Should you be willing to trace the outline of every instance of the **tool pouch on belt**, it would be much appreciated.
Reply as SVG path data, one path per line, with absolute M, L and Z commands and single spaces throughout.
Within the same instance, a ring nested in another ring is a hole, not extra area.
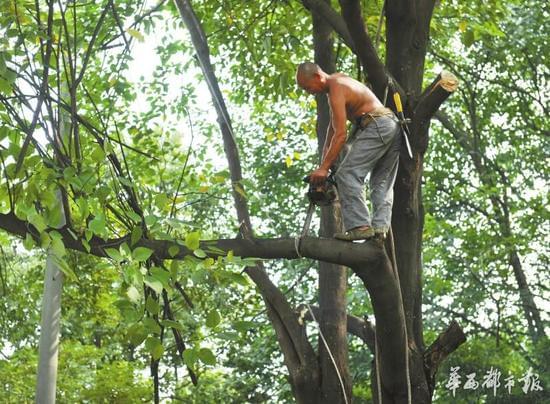
M 357 118 L 355 123 L 358 128 L 363 129 L 378 117 L 387 116 L 393 116 L 393 113 L 391 109 L 384 107 L 379 107 L 369 112 L 364 114 L 358 118 Z

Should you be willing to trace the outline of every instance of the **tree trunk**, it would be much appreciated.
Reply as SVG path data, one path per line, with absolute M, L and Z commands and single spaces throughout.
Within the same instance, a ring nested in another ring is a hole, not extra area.
M 320 261 L 319 266 L 319 315 L 320 329 L 328 345 L 329 353 L 324 345 L 323 340 L 319 339 L 319 355 L 321 403 L 334 404 L 347 402 L 351 402 L 351 385 L 348 360 L 346 296 L 347 286 L 347 271 L 345 267 Z M 314 57 L 315 62 L 327 73 L 333 73 L 335 69 L 332 34 L 332 29 L 316 12 L 312 13 L 313 31 Z M 317 115 L 316 127 L 319 153 L 322 159 L 323 146 L 326 139 L 327 128 L 330 123 L 330 114 L 327 97 L 323 95 L 316 95 Z M 341 228 L 339 205 L 335 203 L 331 206 L 321 208 L 321 223 L 320 236 L 330 237 Z
M 424 68 L 424 63 L 429 31 L 429 25 L 433 9 L 434 2 L 425 0 L 400 2 L 387 0 L 386 41 L 386 66 L 405 93 L 405 116 L 412 118 L 410 140 L 414 158 L 410 159 L 406 152 L 401 153 L 400 164 L 396 181 L 392 225 L 395 242 L 396 259 L 402 294 L 407 328 L 412 396 L 412 403 L 431 403 L 431 394 L 424 366 L 424 359 L 425 346 L 423 336 L 422 307 L 422 237 L 424 221 L 424 212 L 421 185 L 424 156 L 428 141 L 429 118 L 415 113 L 420 101 Z

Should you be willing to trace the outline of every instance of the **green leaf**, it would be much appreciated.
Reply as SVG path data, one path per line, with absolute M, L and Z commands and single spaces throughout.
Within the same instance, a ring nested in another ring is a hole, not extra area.
M 30 251 L 34 246 L 34 241 L 30 233 L 26 233 L 25 239 L 23 242 L 23 246 L 24 246 L 26 250 Z
M 40 246 L 45 249 L 48 248 L 51 243 L 51 238 L 47 232 L 44 232 L 40 233 Z
M 135 266 L 129 265 L 131 266 L 125 266 L 124 269 L 124 278 L 127 283 L 136 287 L 141 287 L 143 283 L 143 276 L 139 268 Z
M 97 163 L 101 163 L 105 161 L 105 156 L 106 158 L 105 152 L 101 149 L 99 146 L 95 147 L 91 154 L 91 159 Z
M 4 77 L 0 77 L 0 93 L 4 94 L 5 95 L 10 95 L 12 91 L 11 83 L 3 78 Z
M 133 211 L 128 210 L 128 211 L 125 212 L 127 216 L 135 222 L 137 223 L 141 223 L 141 218 L 138 214 Z
M 470 29 L 466 31 L 465 31 L 463 35 L 462 41 L 463 43 L 466 47 L 470 47 L 473 44 L 475 40 L 474 31 Z
M 174 257 L 179 253 L 180 249 L 178 245 L 171 245 L 168 250 L 168 255 L 169 253 L 170 257 Z
M 131 233 L 130 245 L 133 246 L 141 239 L 143 232 L 140 226 L 134 226 Z
M 140 293 L 135 286 L 130 286 L 127 291 L 127 295 L 132 302 L 134 303 L 138 303 L 141 297 Z
M 43 217 L 35 211 L 33 212 L 27 216 L 27 220 L 40 232 L 43 232 L 47 227 L 46 223 Z
M 172 260 L 171 264 L 170 265 L 170 275 L 172 279 L 176 280 L 178 279 L 178 275 L 179 263 L 177 260 Z
M 147 310 L 150 314 L 154 315 L 158 314 L 160 310 L 160 306 L 158 302 L 151 296 L 148 296 L 146 302 L 145 306 Z
M 101 213 L 96 216 L 95 216 L 93 220 L 89 222 L 88 227 L 94 234 L 99 235 L 103 234 L 106 230 L 105 215 Z
M 194 365 L 198 359 L 198 352 L 192 349 L 186 349 L 183 353 L 183 359 L 185 363 L 188 367 L 193 368 Z
M 169 320 L 161 320 L 160 322 L 163 326 L 176 329 L 182 331 L 184 331 L 184 327 L 179 323 L 177 321 Z
M 198 354 L 199 359 L 205 364 L 208 365 L 215 365 L 216 363 L 216 358 L 212 351 L 210 349 L 206 348 L 201 348 Z
M 214 328 L 220 323 L 221 319 L 220 315 L 217 310 L 212 310 L 207 314 L 206 321 L 206 325 L 210 328 Z
M 249 321 L 237 321 L 233 323 L 233 328 L 238 331 L 241 332 L 246 332 L 251 329 L 255 327 L 257 325 L 253 322 Z
M 150 317 L 147 317 L 143 319 L 143 323 L 149 333 L 153 334 L 157 334 L 160 335 L 161 331 L 161 329 L 159 325 L 156 320 Z
M 61 239 L 52 237 L 52 243 L 51 241 L 50 247 L 55 255 L 59 258 L 61 258 L 66 255 L 66 250 L 63 242 Z
M 140 262 L 146 261 L 152 254 L 154 250 L 144 247 L 138 247 L 132 251 L 132 257 L 136 260 Z
M 148 334 L 143 324 L 138 323 L 133 325 L 128 329 L 127 333 L 127 337 L 135 348 L 138 346 L 144 341 Z
M 145 341 L 145 346 L 149 353 L 150 353 L 154 360 L 157 360 L 161 358 L 163 354 L 164 350 L 162 343 L 159 338 L 153 337 L 148 337 Z
M 249 279 L 241 274 L 242 273 L 229 272 L 229 279 L 230 279 L 238 284 L 245 286 L 246 286 L 249 284 L 248 280 Z
M 53 258 L 55 262 L 63 273 L 64 275 L 73 280 L 77 280 L 76 274 L 75 273 L 64 259 L 55 255 L 54 254 Z
M 191 232 L 186 235 L 184 245 L 188 248 L 193 251 L 199 248 L 200 244 L 200 233 L 198 232 Z
M 106 248 L 105 251 L 106 254 L 112 259 L 118 263 L 120 263 L 123 259 L 122 255 L 120 254 L 119 250 L 112 248 Z
M 155 199 L 155 205 L 159 208 L 157 209 L 163 210 L 168 202 L 169 200 L 166 194 L 162 193 L 161 194 L 157 194 L 154 199 Z
M 156 216 L 152 215 L 147 215 L 145 218 L 145 222 L 147 226 L 153 226 L 158 220 L 158 218 Z
M 206 253 L 201 249 L 197 248 L 199 249 L 194 250 L 194 255 L 199 258 L 204 258 L 206 257 Z
M 156 279 L 151 276 L 146 276 L 144 280 L 144 283 L 151 288 L 158 294 L 162 293 L 163 287 L 162 283 L 157 279 Z
M 167 271 L 159 267 L 152 267 L 150 270 L 151 275 L 153 279 L 160 281 L 165 289 L 167 289 L 170 285 L 170 273 Z
M 205 249 L 205 251 L 207 251 L 210 253 L 222 255 L 225 255 L 226 253 L 227 252 L 217 247 L 212 245 L 208 245 Z M 232 255 L 232 252 L 231 253 Z

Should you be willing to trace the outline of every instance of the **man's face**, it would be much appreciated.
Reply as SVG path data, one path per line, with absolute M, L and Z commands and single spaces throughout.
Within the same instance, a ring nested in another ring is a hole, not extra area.
M 314 76 L 309 78 L 305 78 L 301 75 L 297 75 L 297 83 L 299 87 L 300 87 L 310 94 L 317 94 L 322 92 L 322 85 L 321 80 L 319 75 L 315 74 Z

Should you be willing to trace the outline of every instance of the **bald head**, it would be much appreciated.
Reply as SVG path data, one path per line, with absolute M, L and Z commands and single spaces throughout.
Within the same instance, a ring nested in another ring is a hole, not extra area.
M 317 64 L 310 62 L 303 62 L 298 66 L 297 71 L 297 78 L 303 78 L 307 80 L 313 78 L 316 73 L 318 74 L 321 70 L 321 69 Z
M 311 94 L 315 94 L 323 91 L 326 80 L 327 75 L 317 64 L 310 62 L 304 62 L 298 65 L 296 76 L 296 81 L 299 86 Z

